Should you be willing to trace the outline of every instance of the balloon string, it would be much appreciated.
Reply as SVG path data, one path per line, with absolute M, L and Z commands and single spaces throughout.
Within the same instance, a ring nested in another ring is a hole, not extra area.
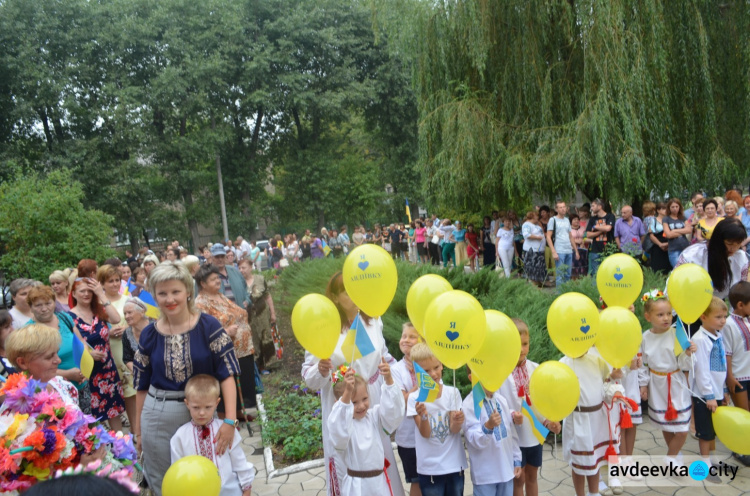
M 453 377 L 453 387 L 455 390 L 456 386 L 455 371 L 455 370 L 456 369 L 452 369 Z M 458 404 L 457 409 L 460 409 L 460 405 L 459 406 Z

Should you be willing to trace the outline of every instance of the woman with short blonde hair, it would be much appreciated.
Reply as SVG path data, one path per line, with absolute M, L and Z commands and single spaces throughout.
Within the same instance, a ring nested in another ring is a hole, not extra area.
M 143 329 L 133 363 L 134 379 L 136 394 L 136 427 L 134 431 L 144 456 L 144 471 L 150 487 L 157 496 L 162 494 L 162 480 L 171 463 L 170 440 L 180 426 L 190 421 L 190 415 L 184 401 L 184 386 L 193 375 L 202 374 L 211 375 L 220 381 L 226 418 L 216 437 L 216 455 L 222 455 L 231 444 L 235 432 L 237 405 L 235 378 L 240 369 L 231 339 L 217 319 L 196 310 L 194 302 L 194 282 L 189 270 L 181 262 L 165 262 L 153 268 L 148 279 L 149 289 L 161 311 L 160 319 Z

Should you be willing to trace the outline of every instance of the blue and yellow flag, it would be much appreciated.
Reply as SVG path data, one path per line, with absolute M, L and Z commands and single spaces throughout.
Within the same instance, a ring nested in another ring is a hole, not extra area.
M 375 347 L 369 337 L 359 314 L 357 314 L 345 339 L 341 346 L 342 352 L 346 360 L 351 360 L 350 363 L 375 351 Z
M 160 311 L 156 302 L 152 295 L 146 289 L 141 289 L 137 296 L 140 299 L 145 303 L 147 308 L 146 316 L 157 320 L 160 316 Z M 138 289 L 129 279 L 127 283 L 127 287 L 125 290 L 124 295 L 129 296 Z
M 414 367 L 416 379 L 419 389 L 419 393 L 416 399 L 419 402 L 433 402 L 437 399 L 439 391 L 439 386 L 430 376 L 418 363 L 414 362 Z
M 544 443 L 550 431 L 540 422 L 528 404 L 525 399 L 522 402 L 522 413 L 529 423 L 533 434 L 540 444 Z
M 474 411 L 477 419 L 479 419 L 481 415 L 481 411 L 483 407 L 484 401 L 486 398 L 486 394 L 483 387 L 477 378 L 476 374 L 471 374 L 472 378 L 472 390 L 474 405 Z
M 72 346 L 72 350 L 74 362 L 81 372 L 86 378 L 90 378 L 93 369 L 94 363 L 93 357 L 89 354 L 88 348 L 77 336 L 73 336 Z
M 691 343 L 687 335 L 684 324 L 678 316 L 675 325 L 675 342 L 674 346 L 675 354 L 678 356 L 690 347 Z
M 408 222 L 411 223 L 412 221 L 412 219 L 410 211 L 410 207 L 408 199 L 409 198 L 405 199 L 405 206 L 406 214 L 408 218 Z

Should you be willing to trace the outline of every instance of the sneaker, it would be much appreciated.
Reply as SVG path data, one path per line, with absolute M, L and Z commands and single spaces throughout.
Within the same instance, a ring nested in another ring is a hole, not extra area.
M 612 477 L 610 477 L 608 482 L 613 494 L 615 495 L 619 495 L 623 493 L 623 487 L 619 479 Z
M 705 480 L 712 483 L 717 484 L 721 484 L 722 482 L 721 478 L 717 475 L 711 474 L 709 473 Z

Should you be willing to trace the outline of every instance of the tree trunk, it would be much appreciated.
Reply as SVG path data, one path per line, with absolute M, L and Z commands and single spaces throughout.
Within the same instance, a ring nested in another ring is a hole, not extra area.
M 52 136 L 47 115 L 46 111 L 42 108 L 38 108 L 37 111 L 39 115 L 42 122 L 45 136 L 47 145 L 48 151 L 52 151 L 53 146 L 52 141 Z
M 184 189 L 182 193 L 185 207 L 187 220 L 190 233 L 192 241 L 194 246 L 200 246 L 199 241 L 198 223 L 194 216 L 192 212 L 193 202 L 192 195 L 192 191 L 188 189 Z
M 324 210 L 319 210 L 318 213 L 318 224 L 317 229 L 318 227 L 318 233 L 325 225 L 325 215 L 323 211 Z

